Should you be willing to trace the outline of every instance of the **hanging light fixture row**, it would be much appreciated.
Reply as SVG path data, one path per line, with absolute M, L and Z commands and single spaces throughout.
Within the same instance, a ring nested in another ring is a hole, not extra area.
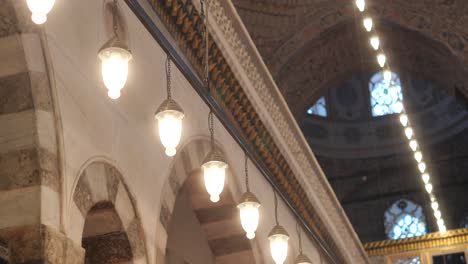
M 446 227 L 436 198 L 433 192 L 433 186 L 430 179 L 430 175 L 426 172 L 427 168 L 421 149 L 420 151 L 420 145 L 415 137 L 415 134 L 408 116 L 402 101 L 399 98 L 395 108 L 399 110 L 400 114 L 399 119 L 402 126 L 410 148 L 413 152 L 414 159 L 417 163 L 425 189 L 429 196 L 434 214 L 434 216 L 437 221 L 440 233 L 446 233 Z M 393 75 L 388 65 L 387 58 L 382 48 L 381 40 L 376 32 L 374 23 L 371 17 L 368 15 L 363 15 L 363 25 L 367 32 L 371 33 L 370 40 L 370 44 L 377 53 L 376 57 L 379 65 L 382 69 L 384 78 L 386 81 L 391 82 Z M 365 0 L 356 0 L 355 4 L 358 10 L 363 14 L 365 13 L 367 7 Z
M 109 98 L 114 99 L 119 98 L 128 78 L 129 62 L 132 58 L 131 52 L 121 39 L 119 35 L 118 8 L 117 0 L 113 0 L 112 4 L 113 32 L 113 37 L 105 43 L 98 53 L 98 57 L 101 61 L 101 70 L 103 81 L 108 91 Z M 167 98 L 158 108 L 154 117 L 157 122 L 160 140 L 165 149 L 166 155 L 172 157 L 177 153 L 176 149 L 180 142 L 183 126 L 182 122 L 185 116 L 184 112 L 180 106 L 172 97 L 171 60 L 168 55 L 165 66 L 167 87 Z M 210 196 L 210 200 L 215 203 L 220 200 L 220 195 L 224 188 L 226 173 L 228 165 L 221 151 L 215 147 L 214 134 L 214 121 L 213 112 L 209 111 L 208 122 L 210 134 L 211 149 L 201 166 L 206 189 Z M 246 191 L 242 196 L 238 205 L 242 227 L 246 233 L 247 238 L 251 239 L 255 238 L 255 233 L 258 227 L 260 215 L 259 211 L 260 203 L 256 196 L 250 191 L 248 169 L 248 159 L 246 154 L 245 159 L 245 175 Z M 278 222 L 278 199 L 274 191 L 275 215 L 276 224 L 268 236 L 272 257 L 276 264 L 283 264 L 287 257 L 289 234 Z M 44 24 L 47 20 L 47 16 L 55 4 L 55 0 L 27 0 L 27 4 L 32 14 L 31 19 L 35 24 Z M 204 38 L 205 52 L 205 65 L 204 78 L 206 89 L 210 91 L 209 69 L 208 20 L 207 10 L 209 6 L 205 5 L 205 0 L 201 0 L 202 18 L 205 22 Z M 301 236 L 298 227 L 300 253 L 295 262 L 297 264 L 311 264 L 310 259 L 303 253 Z M 364 24 L 366 28 L 372 29 L 372 20 L 365 20 Z M 370 41 L 377 51 L 379 45 L 378 38 Z M 365 0 L 357 0 L 362 5 L 360 9 L 365 7 Z

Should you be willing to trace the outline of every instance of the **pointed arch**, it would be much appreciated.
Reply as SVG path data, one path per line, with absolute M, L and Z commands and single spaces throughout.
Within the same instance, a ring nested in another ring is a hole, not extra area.
M 88 165 L 80 174 L 78 181 L 73 191 L 71 207 L 69 211 L 71 216 L 70 225 L 74 227 L 75 232 L 70 235 L 75 242 L 81 243 L 86 218 L 91 209 L 105 203 L 113 206 L 122 224 L 123 230 L 127 235 L 131 249 L 131 254 L 133 263 L 148 263 L 148 259 L 146 249 L 143 230 L 139 216 L 136 210 L 136 206 L 135 201 L 131 195 L 122 175 L 118 169 L 108 163 L 100 161 L 96 161 Z

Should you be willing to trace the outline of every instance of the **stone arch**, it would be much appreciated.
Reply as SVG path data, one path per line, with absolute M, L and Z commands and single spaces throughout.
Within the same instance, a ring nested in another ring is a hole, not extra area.
M 217 204 L 213 204 L 213 208 L 199 208 L 198 205 L 209 201 L 209 195 L 203 191 L 203 195 L 194 194 L 193 189 L 203 185 L 200 179 L 201 173 L 200 167 L 205 157 L 210 150 L 211 146 L 209 140 L 205 139 L 195 139 L 183 147 L 176 156 L 169 175 L 164 184 L 162 189 L 160 209 L 157 221 L 157 233 L 158 241 L 156 251 L 156 263 L 163 263 L 166 256 L 166 248 L 168 240 L 168 231 L 178 194 L 183 190 L 191 189 L 190 192 L 193 208 L 201 225 L 205 223 L 200 214 L 210 215 L 227 212 L 229 216 L 230 221 L 235 221 L 232 216 L 237 217 L 237 209 L 234 200 L 236 195 L 230 192 L 235 188 L 230 188 L 226 185 L 221 197 L 221 201 Z M 245 249 L 247 246 L 244 240 L 245 236 L 243 232 L 242 234 L 230 236 L 229 238 L 223 239 L 217 238 L 217 244 L 228 243 L 230 248 L 234 243 Z M 237 254 L 235 258 L 244 263 L 252 263 L 254 255 L 259 252 L 249 244 L 250 256 Z M 215 257 L 219 257 L 223 261 L 229 261 L 229 252 L 224 251 L 224 249 L 215 249 L 211 248 Z M 225 212 L 213 212 L 219 209 Z M 210 233 L 205 226 L 205 233 Z M 213 244 L 208 236 L 210 246 Z M 229 181 L 228 177 L 225 181 Z M 229 177 L 229 172 L 226 176 Z
M 131 195 L 127 186 L 124 181 L 121 173 L 113 166 L 105 162 L 97 161 L 90 164 L 82 171 L 80 175 L 72 196 L 72 203 L 70 211 L 70 215 L 72 216 L 71 225 L 75 231 L 71 236 L 75 242 L 81 243 L 86 218 L 91 209 L 102 204 L 108 204 L 113 206 L 122 223 L 123 230 L 127 235 L 131 249 L 133 263 L 148 263 L 147 255 L 143 231 L 140 219 L 136 209 L 135 201 Z

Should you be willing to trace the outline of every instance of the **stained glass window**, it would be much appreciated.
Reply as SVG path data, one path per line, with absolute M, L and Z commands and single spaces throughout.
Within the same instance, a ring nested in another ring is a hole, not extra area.
M 317 100 L 316 103 L 307 110 L 307 114 L 310 115 L 315 115 L 323 117 L 327 117 L 327 114 L 326 101 L 324 96 L 323 96 Z
M 369 83 L 371 105 L 372 109 L 372 116 L 376 117 L 381 116 L 392 114 L 401 113 L 402 109 L 401 104 L 397 104 L 397 100 L 403 101 L 403 95 L 402 95 L 400 78 L 395 73 L 391 73 L 392 77 L 389 79 L 384 78 L 384 74 L 381 72 L 377 72 L 371 79 Z
M 385 228 L 387 236 L 391 239 L 400 239 L 423 235 L 427 233 L 425 218 L 422 207 L 408 200 L 402 199 L 393 204 L 385 213 Z

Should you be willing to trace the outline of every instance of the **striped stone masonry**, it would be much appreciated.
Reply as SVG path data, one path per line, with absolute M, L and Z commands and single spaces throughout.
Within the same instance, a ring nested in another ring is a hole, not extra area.
M 79 263 L 84 255 L 80 245 L 73 242 L 60 233 L 60 198 L 61 184 L 59 167 L 55 116 L 51 90 L 40 38 L 40 29 L 33 25 L 25 1 L 7 0 L 0 0 L 0 149 L 0 240 L 6 243 L 10 251 L 10 263 Z
M 71 240 L 80 245 L 83 239 L 83 232 L 85 225 L 85 219 L 92 208 L 105 202 L 113 206 L 123 225 L 123 233 L 119 234 L 120 237 L 125 234 L 129 242 L 131 251 L 130 258 L 134 263 L 148 263 L 147 255 L 142 226 L 138 215 L 136 209 L 135 201 L 130 194 L 121 174 L 116 168 L 106 163 L 100 162 L 94 162 L 87 167 L 81 174 L 73 193 L 73 204 L 70 211 L 71 219 L 71 231 L 69 235 Z M 106 239 L 114 240 L 119 237 L 108 237 L 113 234 L 108 234 Z M 94 239 L 95 244 L 100 242 Z

